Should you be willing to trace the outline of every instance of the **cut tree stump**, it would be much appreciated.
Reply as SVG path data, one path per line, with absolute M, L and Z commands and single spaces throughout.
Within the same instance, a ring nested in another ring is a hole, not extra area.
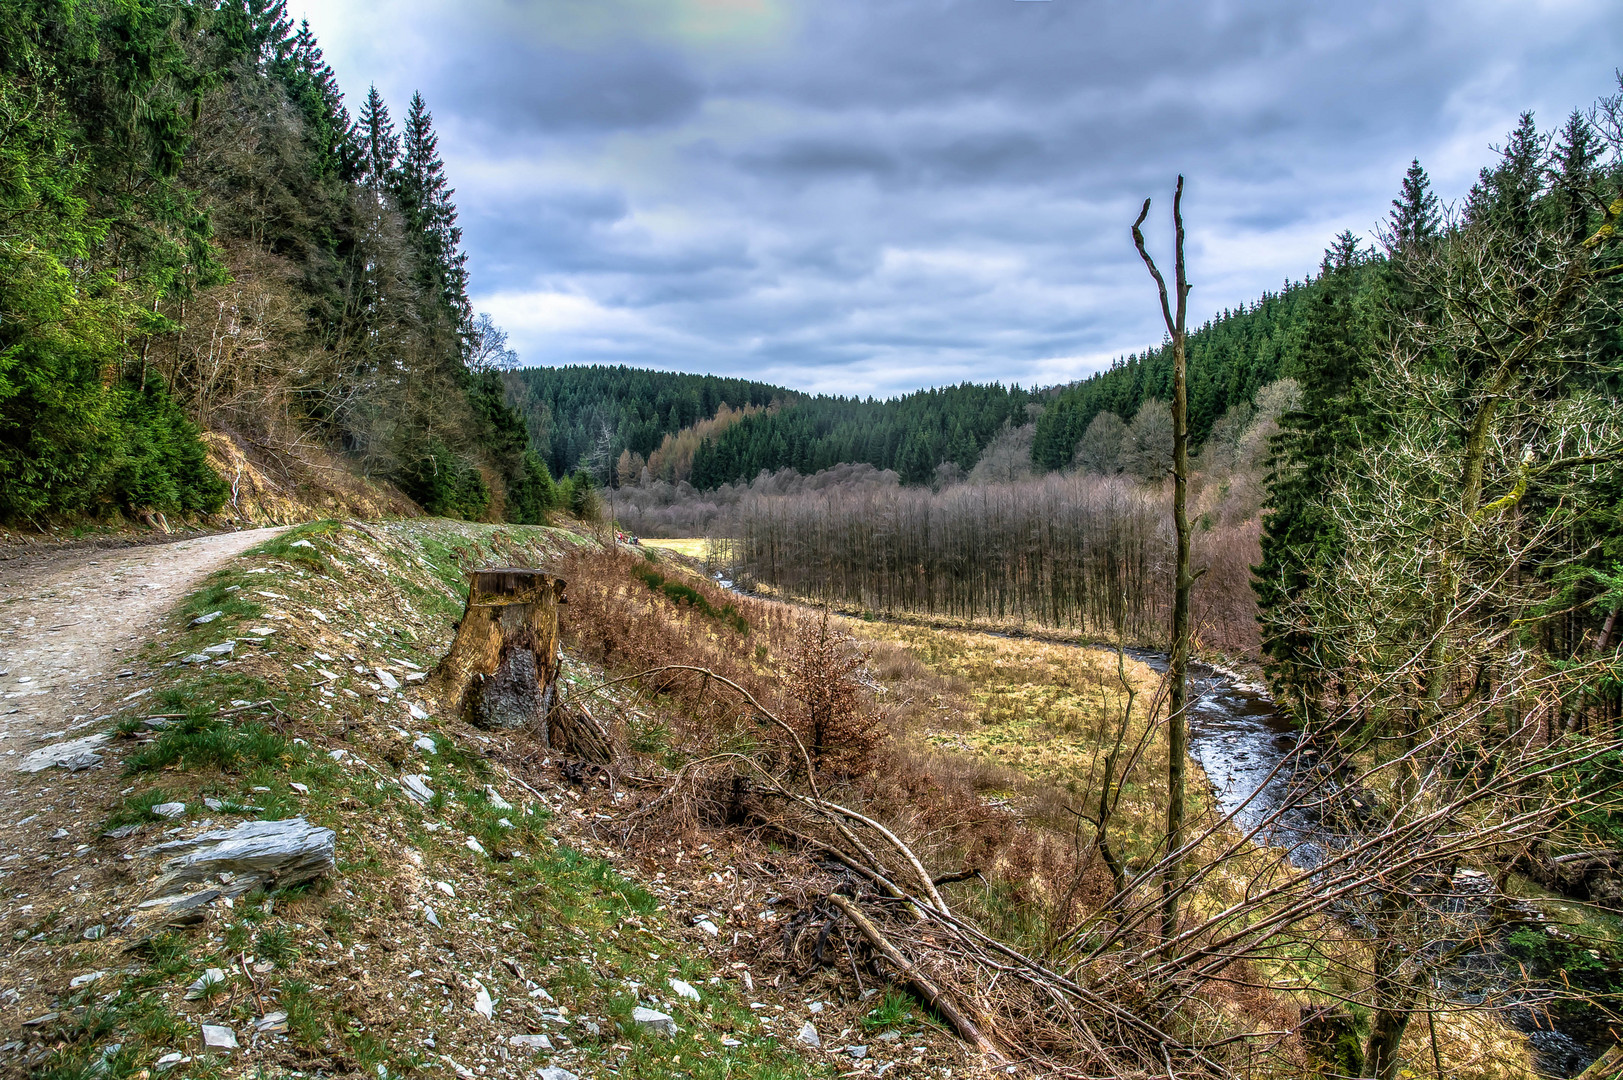
M 558 606 L 565 604 L 565 580 L 534 569 L 503 568 L 473 571 L 465 611 L 451 649 L 435 671 L 446 701 L 475 726 L 487 729 L 513 729 L 529 726 L 546 739 L 559 671 L 558 634 Z

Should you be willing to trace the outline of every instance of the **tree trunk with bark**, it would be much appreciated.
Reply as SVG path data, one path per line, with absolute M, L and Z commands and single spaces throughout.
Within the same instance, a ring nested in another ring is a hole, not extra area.
M 555 699 L 554 686 L 559 673 L 558 644 L 558 607 L 564 603 L 565 580 L 533 569 L 506 568 L 473 571 L 464 614 L 451 649 L 435 671 L 443 699 L 474 726 L 489 729 L 533 728 L 546 740 L 548 717 Z

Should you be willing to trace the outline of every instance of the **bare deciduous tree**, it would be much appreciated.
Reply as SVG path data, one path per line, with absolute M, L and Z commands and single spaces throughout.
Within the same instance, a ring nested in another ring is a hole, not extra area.
M 1170 300 L 1166 282 L 1146 248 L 1141 228 L 1150 211 L 1151 200 L 1147 198 L 1132 228 L 1133 243 L 1158 287 L 1161 308 L 1173 348 L 1173 514 L 1176 536 L 1170 666 L 1167 849 L 1171 857 L 1164 883 L 1163 935 L 1171 939 L 1177 927 L 1177 898 L 1183 858 L 1187 768 L 1187 670 L 1191 643 L 1190 598 L 1195 576 L 1191 569 L 1191 550 L 1187 506 L 1189 473 L 1186 339 L 1187 283 L 1184 250 L 1184 226 L 1180 208 L 1185 179 L 1179 175 L 1173 200 L 1174 242 L 1174 295 Z

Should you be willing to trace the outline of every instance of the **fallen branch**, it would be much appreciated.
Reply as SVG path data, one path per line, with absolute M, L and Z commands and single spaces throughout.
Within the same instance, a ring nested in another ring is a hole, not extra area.
M 846 897 L 831 893 L 829 899 L 852 923 L 873 948 L 881 954 L 924 1001 L 941 1013 L 952 1025 L 963 1039 L 977 1047 L 981 1052 L 1002 1063 L 1007 1057 L 968 1015 L 940 988 L 900 953 L 868 918 L 864 915 Z

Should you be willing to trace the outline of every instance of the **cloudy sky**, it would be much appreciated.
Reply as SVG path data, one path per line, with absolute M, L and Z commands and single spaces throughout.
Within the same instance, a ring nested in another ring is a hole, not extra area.
M 813 391 L 884 394 L 963 380 L 1048 384 L 1076 378 L 1163 336 L 1154 292 L 1132 249 L 1127 230 L 1144 196 L 1156 196 L 1151 241 L 1166 251 L 1172 183 L 1186 173 L 1193 316 L 1198 320 L 1311 272 L 1330 237 L 1344 228 L 1369 236 L 1416 155 L 1445 199 L 1459 198 L 1523 108 L 1548 128 L 1616 86 L 1614 68 L 1623 62 L 1623 20 L 1609 3 L 1252 0 L 364 0 L 292 0 L 291 9 L 310 20 L 354 107 L 375 82 L 401 117 L 412 90 L 421 90 L 433 111 L 464 224 L 476 309 L 493 313 L 529 364 L 610 363 L 743 375 Z

